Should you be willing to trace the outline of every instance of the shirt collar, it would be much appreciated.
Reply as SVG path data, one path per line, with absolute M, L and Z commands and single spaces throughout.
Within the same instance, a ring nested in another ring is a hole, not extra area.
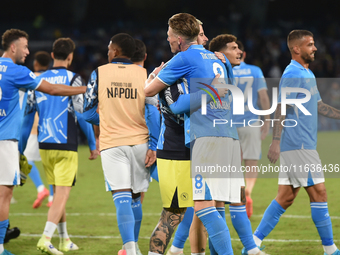
M 189 46 L 188 50 L 189 49 L 204 49 L 203 45 L 193 45 Z
M 291 60 L 291 64 L 301 69 L 306 70 L 306 68 L 305 68 L 298 62 L 294 60 Z
M 130 59 L 124 58 L 115 58 L 113 59 L 112 59 L 111 63 L 116 63 L 129 64 L 133 64 L 133 63 Z

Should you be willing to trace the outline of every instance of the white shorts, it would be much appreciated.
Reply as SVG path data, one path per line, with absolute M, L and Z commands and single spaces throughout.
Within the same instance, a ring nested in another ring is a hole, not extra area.
M 316 150 L 306 150 L 302 149 L 300 150 L 296 150 L 281 152 L 280 157 L 281 170 L 279 174 L 279 178 L 278 185 L 291 185 L 295 188 L 300 187 L 305 187 L 312 186 L 319 183 L 323 183 L 325 181 L 320 158 Z
M 148 148 L 148 143 L 144 143 L 146 144 L 142 144 L 131 146 L 120 146 L 108 149 L 101 151 L 101 158 L 105 181 L 107 191 L 111 191 L 125 189 L 132 189 L 133 193 L 146 192 L 149 186 L 150 174 L 149 168 L 145 168 L 145 161 L 146 155 Z
M 38 139 L 36 134 L 31 134 L 28 139 L 25 151 L 24 150 L 24 155 L 26 156 L 28 161 L 41 161 L 41 159 L 39 151 L 39 146 Z
M 259 160 L 261 157 L 261 127 L 256 127 L 261 124 L 259 122 L 255 122 L 250 125 L 254 125 L 254 127 L 249 126 L 237 128 L 238 133 L 242 150 L 243 154 L 243 159 L 248 160 Z
M 19 158 L 18 143 L 17 141 L 7 140 L 1 140 L 0 143 L 0 185 L 20 185 L 20 175 Z
M 211 200 L 235 203 L 239 203 L 241 199 L 240 194 L 241 186 L 245 186 L 243 174 L 241 171 L 241 160 L 240 145 L 239 141 L 228 137 L 204 137 L 196 139 L 192 149 L 192 163 L 191 170 L 193 185 L 193 200 Z

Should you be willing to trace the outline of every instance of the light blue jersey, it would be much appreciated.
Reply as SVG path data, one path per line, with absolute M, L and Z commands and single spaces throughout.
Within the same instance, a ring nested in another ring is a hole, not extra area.
M 255 109 L 259 110 L 258 101 L 258 92 L 263 89 L 267 89 L 266 81 L 260 68 L 256 66 L 247 64 L 243 62 L 238 66 L 233 67 L 233 72 L 236 82 L 236 86 L 241 89 L 244 95 L 244 115 L 233 115 L 232 120 L 233 118 L 233 123 L 246 123 L 244 124 L 234 124 L 239 127 L 247 126 L 249 120 L 257 119 L 260 117 L 250 111 L 248 107 L 248 92 L 251 87 L 252 91 L 252 95 L 253 105 Z
M 1 57 L 0 60 L 0 140 L 7 140 L 11 139 L 15 140 L 19 140 L 20 130 L 26 104 L 27 90 L 34 90 L 40 85 L 40 81 L 36 79 L 36 76 L 27 67 L 15 64 L 10 58 L 5 58 Z
M 224 64 L 215 56 L 215 54 L 207 50 L 201 45 L 192 45 L 186 51 L 178 53 L 171 59 L 166 67 L 161 70 L 157 77 L 159 79 L 164 83 L 170 86 L 180 79 L 184 80 L 188 85 L 190 95 L 201 92 L 205 90 L 212 94 L 218 93 L 217 91 L 213 86 L 209 87 L 216 74 L 219 73 L 221 78 L 225 78 L 227 84 L 228 82 L 227 77 L 228 79 L 227 71 Z M 221 97 L 221 101 L 216 99 L 216 104 L 211 100 L 207 105 L 207 115 L 201 115 L 201 97 L 196 97 L 190 98 L 190 140 L 193 141 L 197 138 L 211 136 L 230 137 L 236 139 L 238 139 L 237 131 L 235 126 L 231 127 L 227 125 L 216 125 L 214 128 L 214 119 L 220 119 L 227 120 L 230 124 L 231 116 L 230 105 L 231 101 L 229 97 Z M 185 127 L 187 133 L 188 126 L 186 122 Z M 188 117 L 186 121 L 189 121 Z
M 282 151 L 296 150 L 301 149 L 316 150 L 317 140 L 318 112 L 318 103 L 321 99 L 317 86 L 315 77 L 312 71 L 303 67 L 304 66 L 293 60 L 286 68 L 281 79 L 279 89 L 279 97 L 278 102 L 281 103 L 281 94 L 282 88 L 290 87 L 295 88 L 302 88 L 306 89 L 311 93 L 311 97 L 309 101 L 302 104 L 312 115 L 306 115 L 294 105 L 291 107 L 287 107 L 286 120 L 290 119 L 296 121 L 297 125 L 294 127 L 284 127 L 282 133 L 280 146 Z M 301 99 L 306 97 L 306 95 L 302 93 L 291 92 L 286 95 L 286 99 Z M 294 126 L 294 121 L 286 121 L 286 126 Z

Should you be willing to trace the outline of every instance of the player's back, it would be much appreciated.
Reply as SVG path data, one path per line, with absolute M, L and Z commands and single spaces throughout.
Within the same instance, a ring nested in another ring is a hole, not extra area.
M 148 129 L 144 118 L 145 100 L 145 91 L 144 93 L 145 82 L 147 78 L 146 69 L 133 64 L 114 63 L 110 63 L 105 65 L 98 67 L 98 93 L 100 124 L 100 149 L 102 150 L 118 146 L 129 145 L 135 145 L 147 142 L 148 138 Z
M 39 137 L 38 135 L 39 147 L 42 149 L 68 149 L 73 151 L 77 151 L 77 132 L 76 119 L 72 103 L 72 97 L 64 96 L 53 96 L 40 92 L 35 92 L 37 107 L 39 115 Z M 63 67 L 58 68 L 53 68 L 41 74 L 37 79 L 42 79 L 54 84 L 58 84 L 71 85 L 75 80 L 79 76 Z

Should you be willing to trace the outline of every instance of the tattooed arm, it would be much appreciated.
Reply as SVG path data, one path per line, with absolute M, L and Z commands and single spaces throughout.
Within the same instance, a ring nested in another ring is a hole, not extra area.
M 326 104 L 321 101 L 319 101 L 318 104 L 318 113 L 326 117 L 332 118 L 335 119 L 340 119 L 340 110 L 339 110 L 335 108 L 330 106 L 331 105 Z
M 160 219 L 150 238 L 149 251 L 155 253 L 164 254 L 167 247 L 175 230 L 178 225 L 183 219 L 186 209 L 187 208 L 179 209 L 163 208 L 162 214 Z
M 277 159 L 278 160 L 280 153 L 280 143 L 281 135 L 283 127 L 281 124 L 282 121 L 285 120 L 286 116 L 285 115 L 281 115 L 281 104 L 278 104 L 275 114 L 275 120 L 273 130 L 273 139 L 269 149 L 267 157 L 271 163 L 276 163 Z

